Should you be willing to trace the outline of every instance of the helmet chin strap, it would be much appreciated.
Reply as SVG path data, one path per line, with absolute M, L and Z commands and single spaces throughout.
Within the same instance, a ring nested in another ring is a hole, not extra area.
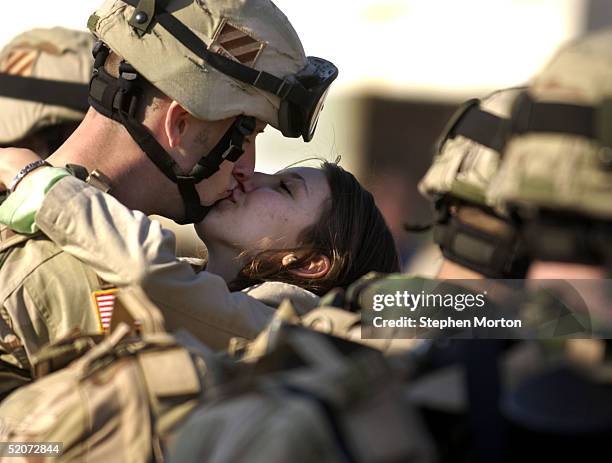
M 185 175 L 178 172 L 178 165 L 143 124 L 138 121 L 135 116 L 142 90 L 139 84 L 139 74 L 133 67 L 124 61 L 119 66 L 119 78 L 115 78 L 104 70 L 103 65 L 110 50 L 100 41 L 94 49 L 95 62 L 93 75 L 90 84 L 89 102 L 98 112 L 122 124 L 135 142 L 163 174 L 177 186 L 183 202 L 185 213 L 183 220 L 176 222 L 180 224 L 196 223 L 204 219 L 213 206 L 202 206 L 196 186 L 217 172 L 224 161 L 236 162 L 244 152 L 242 147 L 245 137 L 253 133 L 255 129 L 256 121 L 254 117 L 239 115 L 209 154 L 201 158 L 191 171 Z

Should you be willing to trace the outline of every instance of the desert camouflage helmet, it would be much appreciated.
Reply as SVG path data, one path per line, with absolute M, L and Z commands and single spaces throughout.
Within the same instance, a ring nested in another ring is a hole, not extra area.
M 419 190 L 426 198 L 433 199 L 443 194 L 478 205 L 486 206 L 486 191 L 499 166 L 505 135 L 505 123 L 509 118 L 514 100 L 522 92 L 520 87 L 496 91 L 483 99 L 472 99 L 463 104 L 451 119 L 441 138 L 431 166 L 419 184 Z
M 517 99 L 514 107 L 510 132 L 501 167 L 488 192 L 489 201 L 495 205 L 515 207 L 524 216 L 535 216 L 541 211 L 576 214 L 589 218 L 606 221 L 612 220 L 612 28 L 576 40 L 564 47 L 532 81 L 527 90 Z
M 522 91 L 518 87 L 497 91 L 482 100 L 472 99 L 463 104 L 451 118 L 439 142 L 431 167 L 419 184 L 419 191 L 434 203 L 436 217 L 433 226 L 435 243 L 439 245 L 446 258 L 489 277 L 512 278 L 524 276 L 527 264 L 517 231 L 503 211 L 490 208 L 486 201 L 486 190 L 499 167 L 501 152 L 504 145 L 506 128 L 514 100 Z
M 562 48 L 551 61 L 532 81 L 527 90 L 519 96 L 514 104 L 508 138 L 501 166 L 488 191 L 489 202 L 507 207 L 521 222 L 522 233 L 532 259 L 612 267 L 612 29 L 607 29 L 575 41 Z
M 88 108 L 87 99 L 87 85 L 90 79 L 93 61 L 91 54 L 93 39 L 89 33 L 56 27 L 49 29 L 34 29 L 18 35 L 0 51 L 0 145 L 10 145 L 29 135 L 47 127 L 67 122 L 80 121 Z
M 194 116 L 203 120 L 218 120 L 244 114 L 255 117 L 286 133 L 286 129 L 279 119 L 288 86 L 283 89 L 276 88 L 283 80 L 297 75 L 313 64 L 305 55 L 300 39 L 284 14 L 270 0 L 197 0 L 193 1 L 171 0 L 162 7 L 160 2 L 131 0 L 107 0 L 90 19 L 89 26 L 96 36 L 127 61 L 143 76 L 166 95 L 178 102 Z M 206 55 L 207 51 L 223 56 L 239 66 L 233 71 L 212 62 Z M 259 71 L 264 71 L 256 84 L 252 85 L 236 77 L 251 74 L 257 79 Z M 311 123 L 315 124 L 319 108 L 312 108 L 317 114 Z M 288 136 L 298 136 L 302 134 L 286 134 Z

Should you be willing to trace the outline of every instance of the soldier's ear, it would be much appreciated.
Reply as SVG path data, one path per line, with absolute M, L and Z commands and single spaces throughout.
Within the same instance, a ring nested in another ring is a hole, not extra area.
M 331 263 L 329 258 L 322 254 L 318 254 L 298 268 L 289 269 L 289 272 L 304 279 L 319 279 L 325 277 L 331 268 Z M 294 254 L 289 254 L 282 258 L 283 265 L 286 266 L 297 260 Z
M 180 145 L 181 142 L 187 131 L 190 115 L 180 104 L 173 100 L 169 105 L 166 114 L 164 122 L 164 127 L 170 148 L 175 148 Z

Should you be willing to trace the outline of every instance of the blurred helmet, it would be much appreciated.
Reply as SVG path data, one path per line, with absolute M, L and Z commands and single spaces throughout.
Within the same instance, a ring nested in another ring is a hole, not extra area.
M 34 29 L 21 34 L 16 37 L 0 51 L 0 145 L 10 145 L 42 129 L 68 122 L 74 122 L 82 120 L 87 109 L 87 90 L 93 63 L 91 52 L 93 41 L 91 34 L 57 27 L 50 29 Z
M 508 139 L 501 167 L 488 192 L 489 202 L 509 208 L 524 222 L 524 233 L 532 255 L 538 259 L 597 264 L 609 260 L 612 231 L 612 28 L 585 37 L 562 48 L 552 60 L 532 81 L 528 89 L 517 98 L 513 110 Z
M 434 241 L 440 246 L 445 257 L 464 266 L 490 277 L 509 278 L 524 276 L 527 266 L 517 230 L 502 210 L 494 210 L 486 203 L 486 191 L 499 166 L 501 153 L 505 140 L 506 126 L 514 100 L 522 89 L 512 88 L 494 92 L 483 100 L 473 99 L 465 102 L 451 118 L 439 142 L 432 165 L 419 184 L 420 193 L 434 202 L 436 217 L 434 225 Z

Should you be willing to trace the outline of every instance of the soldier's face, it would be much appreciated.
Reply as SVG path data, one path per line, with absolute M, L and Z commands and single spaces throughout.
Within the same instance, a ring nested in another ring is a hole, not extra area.
M 298 247 L 300 235 L 303 230 L 313 225 L 318 219 L 331 194 L 325 173 L 319 169 L 302 167 L 284 170 L 274 175 L 256 173 L 250 181 L 235 188 L 230 196 L 216 205 L 201 224 L 196 225 L 196 229 L 211 251 L 217 246 L 233 249 L 238 253 L 246 251 L 250 256 L 269 249 L 289 249 Z
M 263 132 L 266 124 L 258 120 L 256 128 L 253 134 L 246 137 L 243 145 L 244 153 L 235 163 L 224 161 L 217 172 L 210 177 L 199 184 L 198 189 L 202 204 L 208 206 L 227 197 L 231 196 L 233 190 L 241 184 L 249 181 L 253 175 L 254 171 L 256 155 L 256 137 Z

